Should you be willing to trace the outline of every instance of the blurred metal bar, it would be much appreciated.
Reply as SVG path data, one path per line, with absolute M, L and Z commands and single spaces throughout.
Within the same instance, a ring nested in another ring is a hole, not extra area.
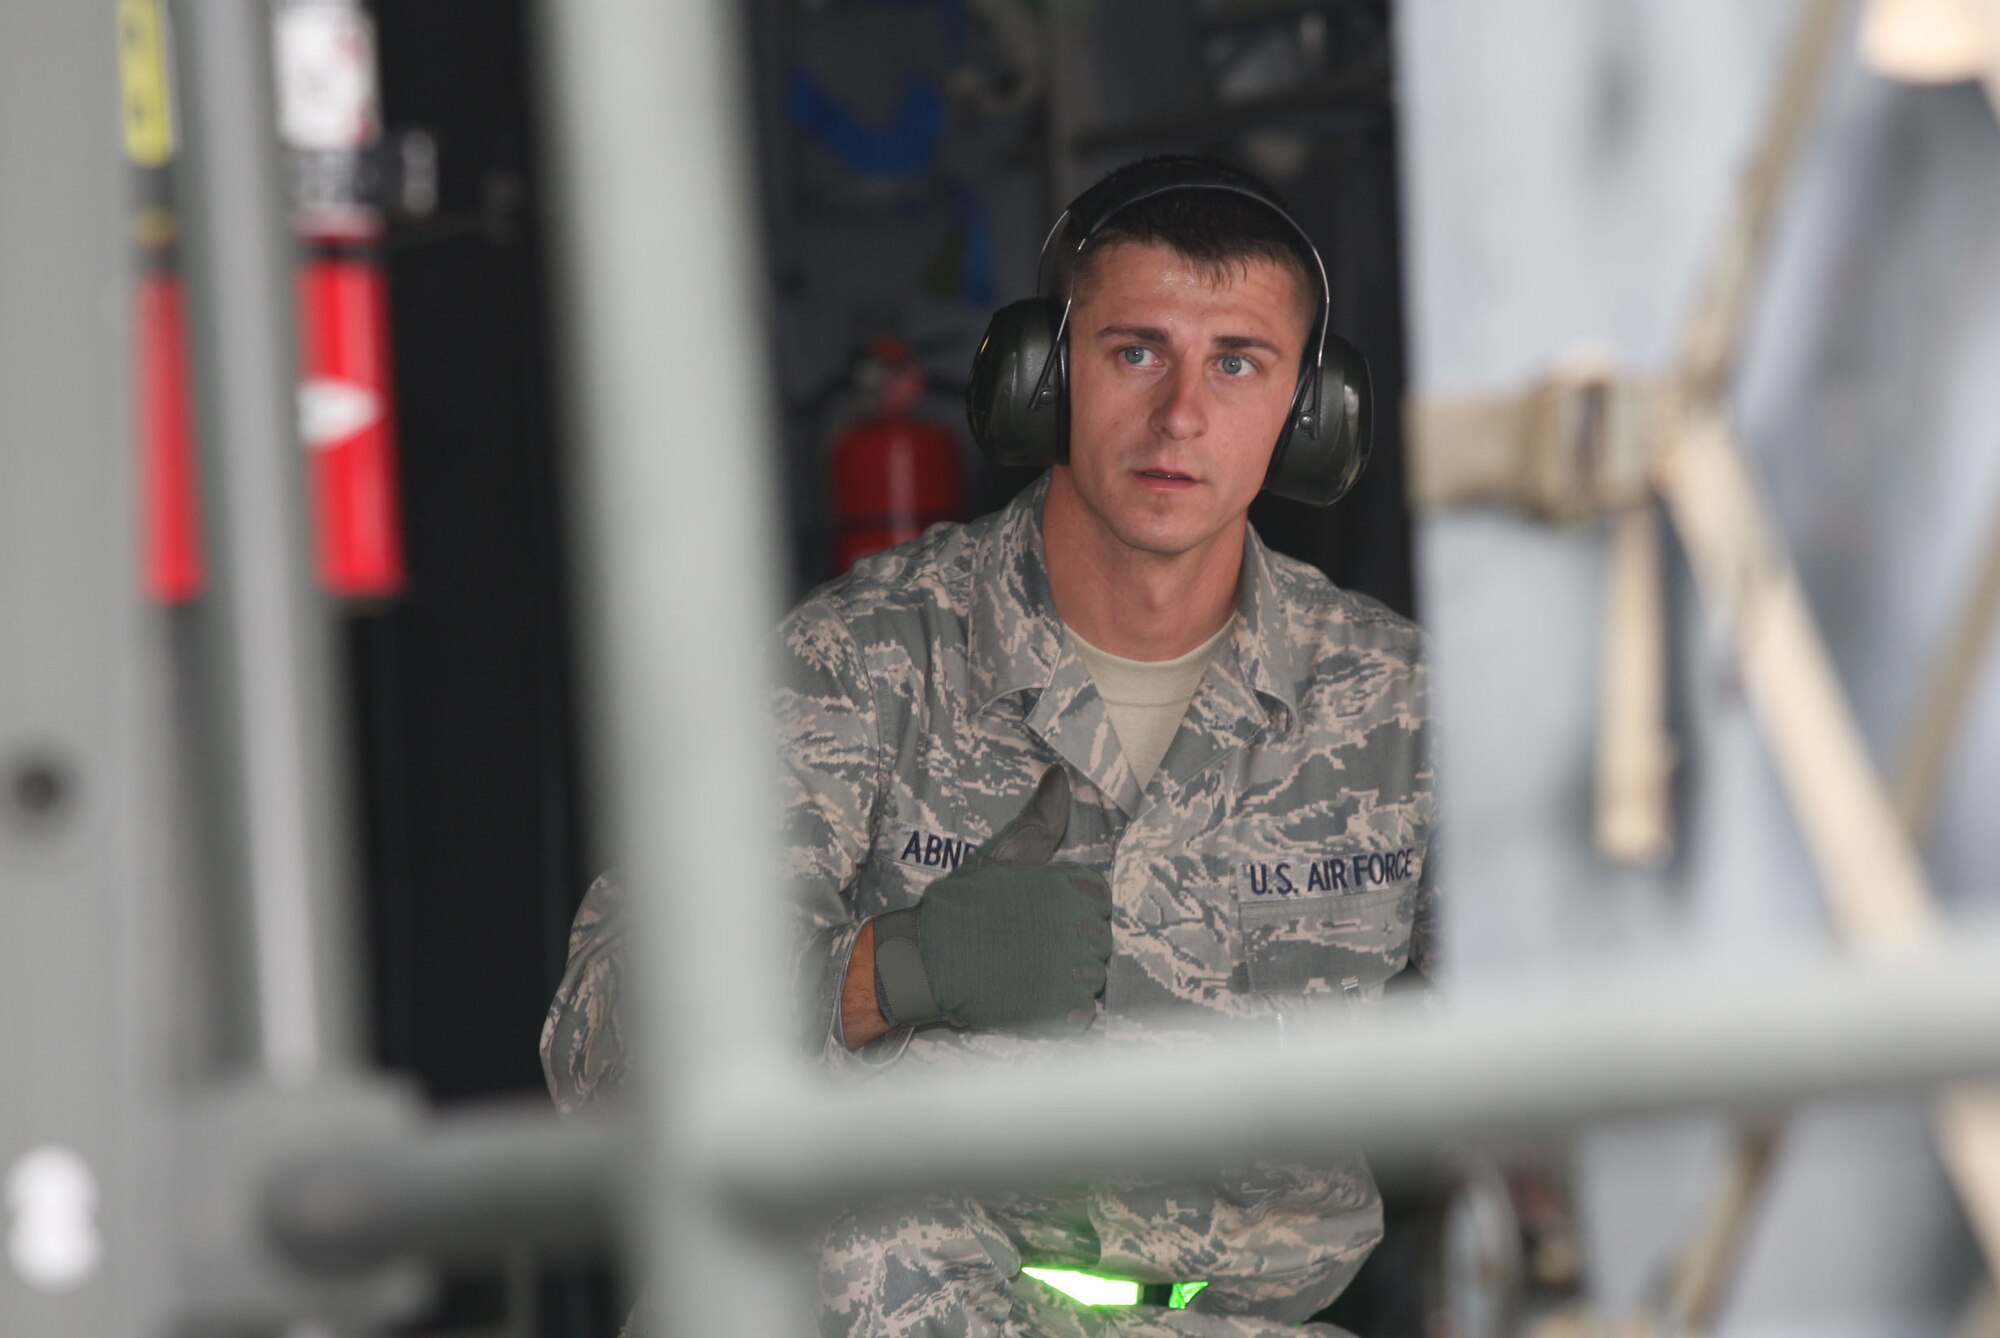
M 686 1134 L 701 1105 L 738 1083 L 773 1092 L 798 1076 L 786 1056 L 794 1030 L 775 837 L 775 776 L 763 648 L 778 612 L 771 476 L 773 435 L 754 223 L 739 6 L 723 0 L 600 0 L 586 5 L 550 0 L 540 10 L 550 43 L 556 126 L 551 141 L 564 186 L 561 216 L 572 359 L 569 381 L 586 474 L 575 532 L 586 537 L 599 789 L 610 800 L 612 847 L 634 906 L 637 1070 L 646 1086 L 645 1129 L 657 1139 L 649 1282 L 676 1304 L 667 1331 L 769 1335 L 808 1326 L 811 1309 L 786 1286 L 800 1271 L 765 1256 L 766 1245 L 728 1230 Z
M 730 3 L 608 2 L 549 6 L 565 135 L 557 156 L 566 166 L 565 250 L 575 351 L 570 380 L 583 437 L 588 539 L 599 766 L 612 780 L 613 843 L 641 909 L 671 908 L 672 916 L 648 916 L 648 945 L 670 954 L 639 979 L 657 1006 L 677 1006 L 686 1052 L 669 1047 L 670 1060 L 715 1059 L 731 1068 L 787 1068 L 791 989 L 784 959 L 785 924 L 771 886 L 782 865 L 773 854 L 775 783 L 765 645 L 779 612 L 775 573 L 779 538 L 771 515 L 773 434 L 748 176 Z M 692 1025 L 720 1008 L 729 1026 Z
M 360 1051 L 358 958 L 353 950 L 344 773 L 335 739 L 328 611 L 312 580 L 309 555 L 312 520 L 296 416 L 294 246 L 284 214 L 273 87 L 270 12 L 264 0 L 189 0 L 174 7 L 175 57 L 180 78 L 185 187 L 181 194 L 210 582 L 199 616 L 201 649 L 219 734 L 211 811 L 229 828 L 220 841 L 225 877 L 251 919 L 250 971 L 260 1067 L 285 1082 L 355 1065 Z
M 163 866 L 154 798 L 161 716 L 147 693 L 159 650 L 138 599 L 132 384 L 131 257 L 120 137 L 116 31 L 108 5 L 0 4 L 0 514 L 0 1015 L 0 1062 L 8 1076 L 0 1107 L 0 1334 L 68 1338 L 151 1333 L 166 1288 L 149 1240 L 152 1174 L 140 1141 L 170 1042 L 156 990 L 164 953 L 160 904 L 172 880 Z
M 1462 1001 L 1443 1015 L 1383 1004 L 1364 1022 L 1288 1033 L 1285 1043 L 1224 1031 L 1214 1047 L 1179 1046 L 1166 1064 L 1155 1046 L 1103 1046 L 1046 1068 L 969 1068 L 889 1075 L 858 1088 L 826 1091 L 808 1109 L 795 1102 L 712 1102 L 699 1132 L 732 1200 L 789 1221 L 803 1211 L 905 1192 L 1004 1187 L 1080 1175 L 1187 1174 L 1201 1165 L 1248 1157 L 1311 1158 L 1355 1146 L 1386 1167 L 1433 1160 L 1460 1141 L 1565 1136 L 1599 1120 L 1713 1111 L 1772 1111 L 1815 1098 L 1927 1088 L 1944 1081 L 2000 1072 L 2000 939 L 1989 933 L 1924 952 L 1854 963 L 1828 954 L 1809 961 L 1729 965 L 1510 990 L 1504 1002 Z
M 615 1224 L 629 1128 L 611 1121 L 561 1123 L 544 1107 L 528 1111 L 491 1112 L 440 1119 L 405 1140 L 333 1150 L 289 1167 L 267 1190 L 266 1217 L 276 1241 L 302 1266 L 333 1273 L 357 1272 L 407 1257 L 463 1261 L 488 1261 L 518 1247 L 531 1247 L 544 1259 L 563 1252 L 588 1253 L 608 1245 Z
M 1276 1033 L 1219 1032 L 1216 1046 L 1178 1045 L 1168 1065 L 1154 1045 L 1087 1047 L 1043 1069 L 996 1066 L 897 1075 L 801 1101 L 795 1088 L 710 1090 L 709 1074 L 682 1074 L 690 1099 L 676 1108 L 671 1213 L 733 1249 L 755 1249 L 748 1225 L 779 1234 L 829 1208 L 905 1192 L 997 1188 L 1082 1175 L 1188 1175 L 1221 1161 L 1257 1157 L 1314 1159 L 1358 1147 L 1384 1168 L 1422 1164 L 1478 1141 L 1565 1137 L 1601 1120 L 1735 1110 L 1769 1112 L 1823 1097 L 1914 1090 L 2000 1070 L 2000 939 L 1989 933 L 1892 960 L 1851 961 L 1831 955 L 1764 966 L 1754 979 L 1723 962 L 1705 971 L 1571 980 L 1443 1013 L 1386 1004 L 1347 1024 Z M 403 1256 L 475 1257 L 523 1240 L 576 1246 L 594 1240 L 620 1200 L 620 1168 L 641 1130 L 611 1122 L 563 1125 L 544 1113 L 445 1118 L 425 1130 L 336 1147 L 290 1163 L 265 1189 L 266 1218 L 294 1259 L 315 1270 L 357 1269 Z M 730 1315 L 695 1309 L 733 1333 Z M 706 1277 L 710 1294 L 739 1269 Z M 734 1315 L 746 1298 L 722 1297 Z

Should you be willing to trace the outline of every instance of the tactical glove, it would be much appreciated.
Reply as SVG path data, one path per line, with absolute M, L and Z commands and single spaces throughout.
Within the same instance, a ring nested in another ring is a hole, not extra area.
M 942 1020 L 963 1028 L 1040 1028 L 1088 1025 L 1103 987 L 1112 944 L 1110 891 L 1102 875 L 1079 864 L 1050 861 L 1067 828 L 1070 786 L 1061 766 L 1052 766 L 1023 812 L 950 874 L 932 883 L 917 905 L 875 918 L 876 1002 L 891 1026 L 912 1026 Z

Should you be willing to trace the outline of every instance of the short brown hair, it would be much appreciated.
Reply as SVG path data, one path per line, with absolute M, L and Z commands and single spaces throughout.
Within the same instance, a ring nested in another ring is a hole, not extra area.
M 1080 252 L 1071 244 L 1058 250 L 1054 280 L 1056 295 L 1069 294 L 1080 301 L 1088 290 L 1098 253 L 1121 243 L 1164 244 L 1191 263 L 1217 285 L 1239 277 L 1252 261 L 1274 261 L 1292 275 L 1309 334 L 1323 296 L 1318 266 L 1301 251 L 1301 238 L 1289 220 L 1255 199 L 1232 191 L 1192 187 L 1161 192 L 1122 208 L 1092 235 Z

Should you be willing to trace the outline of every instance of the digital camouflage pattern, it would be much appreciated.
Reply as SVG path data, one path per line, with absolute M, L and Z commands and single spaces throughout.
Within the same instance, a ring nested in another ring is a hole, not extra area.
M 1408 962 L 1429 971 L 1436 920 L 1430 858 L 1434 771 L 1420 635 L 1408 621 L 1247 538 L 1237 615 L 1154 778 L 1141 792 L 1084 663 L 1066 642 L 1049 593 L 1038 523 L 1044 482 L 996 514 L 875 556 L 807 598 L 785 621 L 786 675 L 775 704 L 785 762 L 787 842 L 811 1046 L 835 1075 L 854 1081 L 887 1064 L 1031 1063 L 1065 1042 L 1018 1034 L 921 1027 L 848 1051 L 837 1008 L 846 958 L 865 919 L 909 904 L 1018 812 L 1047 766 L 1060 761 L 1072 780 L 1072 812 L 1059 857 L 1098 867 L 1112 886 L 1114 951 L 1092 1038 L 1099 1042 L 1196 1043 L 1217 1018 L 1270 1019 L 1364 1005 Z M 1189 1185 L 1093 1184 L 1071 1194 L 906 1202 L 848 1216 L 831 1233 L 821 1262 L 828 1333 L 875 1336 L 1018 1333 L 1261 1334 L 1308 1317 L 1342 1290 L 1380 1235 L 1380 1198 L 1358 1154 L 1324 1167 L 1241 1165 Z M 585 900 L 543 1044 L 550 1084 L 565 1111 L 595 1102 L 617 1079 L 617 886 L 602 879 Z M 1017 1273 L 1022 1263 L 1090 1268 L 1149 1281 L 1209 1279 L 1192 1312 L 1080 1309 Z
M 599 877 L 587 891 L 570 930 L 565 972 L 540 1036 L 540 1053 L 552 1093 L 561 1114 L 572 1115 L 602 1101 L 623 1084 L 626 1048 L 621 1023 L 619 972 L 628 932 L 614 873 Z
M 828 1236 L 822 1269 L 823 1333 L 869 1338 L 887 1335 L 921 1335 L 925 1338 L 983 1338 L 988 1335 L 1034 1335 L 1041 1338 L 1296 1338 L 1302 1333 L 1327 1338 L 1344 1332 L 1322 1324 L 1303 1329 L 1278 1321 L 1158 1307 L 1091 1308 L 1079 1305 L 1019 1270 L 1044 1261 L 1022 1246 L 1023 1234 L 1041 1227 L 1039 1219 L 1018 1217 L 1020 1203 L 1003 1205 L 960 1197 L 941 1197 L 872 1207 L 845 1216 Z

